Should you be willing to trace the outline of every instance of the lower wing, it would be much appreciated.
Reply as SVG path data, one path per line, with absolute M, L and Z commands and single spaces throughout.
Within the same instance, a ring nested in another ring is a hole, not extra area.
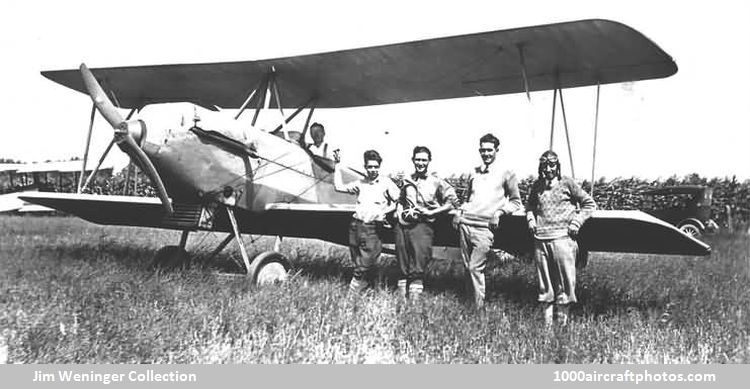
M 678 255 L 691 255 L 702 256 L 709 255 L 711 250 L 708 245 L 683 233 L 674 226 L 643 212 L 634 210 L 601 210 L 595 212 L 582 226 L 577 240 L 581 249 L 588 251 Z M 528 230 L 525 215 L 509 215 L 501 218 L 495 237 L 494 247 L 516 254 L 530 252 L 533 247 L 533 238 Z M 457 245 L 454 232 L 447 218 L 438 221 L 435 227 L 436 242 L 443 242 L 448 246 Z
M 131 226 L 193 231 L 200 230 L 223 232 L 231 232 L 232 228 L 226 210 L 223 206 L 210 207 L 200 204 L 190 204 L 172 203 L 174 211 L 171 215 L 165 214 L 159 198 L 59 193 L 42 193 L 26 193 L 18 197 L 22 200 L 52 208 L 68 213 L 97 224 Z M 232 208 L 242 233 L 320 239 L 340 244 L 348 244 L 348 227 L 353 211 L 353 204 L 334 205 L 320 204 L 280 204 L 268 204 L 264 212 L 252 212 L 239 208 Z
M 174 204 L 175 213 L 166 216 L 158 198 L 52 193 L 28 193 L 18 197 L 23 200 L 69 213 L 98 224 L 150 227 L 183 230 L 208 230 L 226 232 L 231 231 L 226 213 L 217 208 L 211 209 L 199 204 Z M 710 255 L 710 247 L 701 241 L 686 235 L 670 224 L 640 211 L 595 211 L 581 228 L 578 241 L 581 248 L 588 251 L 689 255 Z M 321 239 L 340 244 L 348 244 L 348 227 L 353 210 L 353 205 L 317 204 L 279 204 L 268 204 L 264 212 L 251 212 L 239 209 L 235 211 L 241 231 L 245 233 Z M 526 227 L 525 216 L 511 215 L 501 218 L 499 229 L 495 233 L 495 247 L 511 253 L 530 252 L 533 246 L 533 239 Z M 458 247 L 457 233 L 451 226 L 449 215 L 443 215 L 434 222 L 434 246 Z M 385 233 L 385 243 L 393 243 L 392 234 Z

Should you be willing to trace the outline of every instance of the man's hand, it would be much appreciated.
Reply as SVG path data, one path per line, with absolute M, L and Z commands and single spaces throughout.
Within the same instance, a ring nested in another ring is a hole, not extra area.
M 416 211 L 425 217 L 429 217 L 433 216 L 433 212 L 429 209 L 425 207 L 421 206 L 416 206 L 415 209 Z
M 568 235 L 573 239 L 577 239 L 579 230 L 580 227 L 576 224 L 575 223 L 571 223 L 568 228 Z
M 333 158 L 336 164 L 340 162 L 340 149 L 337 149 L 333 151 Z
M 459 213 L 457 213 L 453 216 L 452 221 L 452 227 L 457 230 L 458 230 L 460 226 L 461 214 Z
M 528 227 L 529 231 L 532 235 L 536 235 L 537 231 L 537 226 L 535 220 L 531 219 L 529 220 L 528 221 Z
M 505 213 L 501 210 L 494 213 L 489 222 L 489 228 L 494 231 L 498 228 L 500 216 L 501 216 Z

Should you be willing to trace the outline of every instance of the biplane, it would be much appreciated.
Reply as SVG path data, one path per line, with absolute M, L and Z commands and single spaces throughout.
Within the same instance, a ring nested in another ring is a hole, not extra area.
M 347 227 L 354 208 L 355 196 L 334 192 L 332 161 L 312 155 L 299 140 L 308 128 L 315 109 L 353 107 L 478 96 L 523 93 L 588 86 L 598 85 L 670 77 L 678 68 L 670 56 L 639 32 L 624 24 L 606 20 L 585 20 L 274 59 L 233 62 L 103 68 L 90 69 L 83 63 L 79 69 L 43 71 L 45 78 L 90 96 L 96 109 L 114 129 L 114 136 L 102 159 L 115 143 L 149 176 L 159 198 L 45 193 L 23 195 L 25 200 L 67 212 L 94 223 L 182 230 L 179 244 L 159 249 L 154 258 L 163 263 L 187 260 L 186 244 L 191 231 L 213 231 L 229 234 L 214 250 L 215 255 L 236 239 L 244 268 L 254 283 L 283 279 L 291 265 L 278 251 L 268 251 L 250 259 L 241 235 L 248 234 L 317 239 L 347 245 Z M 691 255 L 708 255 L 711 248 L 668 224 L 639 211 L 596 211 L 580 230 L 579 241 L 582 250 L 593 251 Z M 198 120 L 171 131 L 165 139 L 148 139 L 147 123 L 132 116 L 149 104 L 188 102 L 210 109 L 235 110 L 222 126 L 203 128 Z M 522 215 L 504 215 L 495 236 L 495 247 L 511 253 L 529 252 L 533 242 Z M 435 246 L 457 247 L 457 232 L 451 228 L 449 215 L 435 221 Z M 284 118 L 275 129 L 265 131 L 255 127 L 259 113 L 278 109 Z M 249 110 L 254 110 L 252 124 L 243 128 L 236 119 Z M 294 127 L 291 120 L 307 109 L 305 124 Z M 356 169 L 345 169 L 347 180 L 359 177 Z M 124 118 L 120 110 L 131 110 Z
M 53 209 L 24 201 L 18 197 L 30 192 L 45 192 L 66 191 L 73 192 L 76 185 L 82 185 L 82 177 L 90 176 L 89 183 L 101 180 L 112 175 L 113 167 L 109 166 L 99 168 L 96 174 L 92 175 L 93 169 L 81 171 L 81 163 L 77 161 L 55 161 L 51 162 L 27 163 L 14 163 L 0 164 L 0 213 L 10 212 L 17 213 L 43 213 L 56 212 Z

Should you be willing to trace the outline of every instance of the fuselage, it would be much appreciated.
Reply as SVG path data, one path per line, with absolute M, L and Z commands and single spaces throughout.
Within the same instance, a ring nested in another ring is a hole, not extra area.
M 222 203 L 253 211 L 263 211 L 269 203 L 302 203 L 353 204 L 356 200 L 354 196 L 335 192 L 330 169 L 297 144 L 280 137 L 252 128 L 241 133 L 225 131 L 213 131 L 194 128 L 169 137 L 161 144 L 145 143 L 143 149 L 156 167 L 171 198 L 178 202 Z M 347 175 L 349 180 L 356 178 L 356 173 L 350 170 Z

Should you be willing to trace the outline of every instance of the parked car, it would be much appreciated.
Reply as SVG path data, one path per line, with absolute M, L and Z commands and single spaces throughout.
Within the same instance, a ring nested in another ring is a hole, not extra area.
M 711 207 L 713 188 L 697 185 L 685 185 L 683 186 L 670 186 L 643 192 L 644 198 L 644 211 L 674 225 L 686 234 L 692 236 L 699 236 L 706 232 L 712 232 L 719 227 L 711 218 Z

